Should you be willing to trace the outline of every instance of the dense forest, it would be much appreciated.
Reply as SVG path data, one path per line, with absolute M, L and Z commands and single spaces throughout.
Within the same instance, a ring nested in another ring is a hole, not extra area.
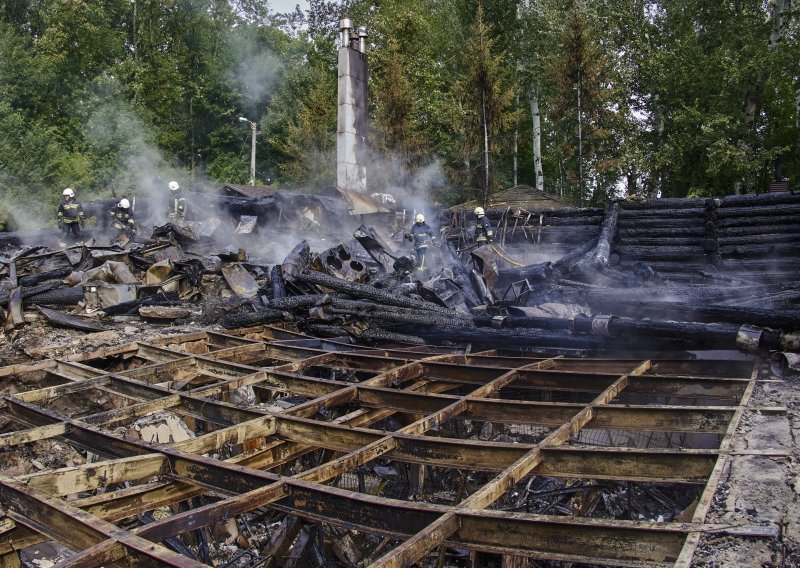
M 176 178 L 186 187 L 201 189 L 249 180 L 250 127 L 240 116 L 258 123 L 257 181 L 312 192 L 335 183 L 335 153 L 338 20 L 344 16 L 369 29 L 370 190 L 427 192 L 440 203 L 454 203 L 524 182 L 578 204 L 601 204 L 615 196 L 701 196 L 765 191 L 777 168 L 796 187 L 800 171 L 800 3 L 791 0 L 310 0 L 309 10 L 277 15 L 264 0 L 1 0 L 0 5 L 0 218 L 54 209 L 63 187 L 73 187 L 82 199 L 141 195 Z

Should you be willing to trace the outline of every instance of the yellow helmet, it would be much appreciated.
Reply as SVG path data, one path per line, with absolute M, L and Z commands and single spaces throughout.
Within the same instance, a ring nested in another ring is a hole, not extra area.
M 415 218 L 416 223 L 424 223 L 425 219 L 423 214 L 417 214 Z
M 483 208 L 479 206 L 480 207 L 476 207 L 474 211 L 475 215 L 479 217 L 483 216 L 485 213 L 484 209 Z

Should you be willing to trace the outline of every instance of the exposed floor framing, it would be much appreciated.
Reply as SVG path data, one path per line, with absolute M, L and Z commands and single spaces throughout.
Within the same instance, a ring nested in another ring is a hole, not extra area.
M 689 566 L 701 535 L 717 533 L 769 537 L 776 531 L 771 526 L 709 524 L 705 517 L 732 450 L 732 440 L 755 385 L 757 369 L 751 360 L 519 357 L 495 351 L 468 354 L 442 349 L 366 349 L 332 341 L 284 338 L 260 341 L 206 331 L 145 343 L 129 344 L 62 359 L 1 368 L 0 377 L 42 387 L 4 396 L 5 411 L 18 429 L 0 435 L 0 451 L 22 451 L 31 442 L 58 439 L 90 453 L 95 462 L 0 479 L 0 559 L 30 544 L 52 539 L 75 552 L 63 565 L 84 567 L 152 561 L 163 566 L 201 566 L 203 561 L 181 553 L 170 542 L 199 529 L 257 510 L 281 511 L 307 521 L 382 538 L 364 563 L 385 568 L 442 560 L 448 549 L 467 549 L 475 566 L 481 554 L 616 566 Z M 178 416 L 195 437 L 164 444 L 123 434 L 139 419 L 156 411 Z M 669 512 L 662 520 L 625 513 L 626 518 L 597 514 L 600 485 L 630 501 L 649 494 Z M 141 516 L 156 509 L 169 512 L 144 523 Z M 556 507 L 548 498 L 555 494 L 573 496 Z

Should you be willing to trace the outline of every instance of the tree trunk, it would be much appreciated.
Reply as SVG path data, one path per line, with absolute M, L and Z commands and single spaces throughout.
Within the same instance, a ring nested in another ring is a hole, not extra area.
M 484 141 L 484 180 L 483 203 L 484 208 L 488 206 L 489 186 L 489 141 L 487 108 L 486 95 L 486 87 L 482 86 L 482 103 L 483 119 Z
M 518 183 L 518 146 L 519 124 L 518 120 L 515 124 L 514 132 L 513 145 L 513 186 L 517 187 Z M 519 107 L 519 91 L 517 88 L 516 97 L 516 109 L 520 108 Z
M 535 175 L 535 186 L 538 191 L 544 191 L 544 184 L 541 149 L 541 116 L 539 108 L 538 97 L 534 89 L 532 87 L 529 91 L 529 100 L 531 111 L 533 135 L 533 147 Z

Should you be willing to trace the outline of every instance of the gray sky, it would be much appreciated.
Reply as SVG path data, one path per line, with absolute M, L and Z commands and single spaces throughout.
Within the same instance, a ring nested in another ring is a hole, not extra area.
M 308 7 L 308 0 L 269 0 L 269 6 L 272 11 L 280 13 L 293 11 L 296 4 L 300 6 L 301 10 L 306 11 Z

